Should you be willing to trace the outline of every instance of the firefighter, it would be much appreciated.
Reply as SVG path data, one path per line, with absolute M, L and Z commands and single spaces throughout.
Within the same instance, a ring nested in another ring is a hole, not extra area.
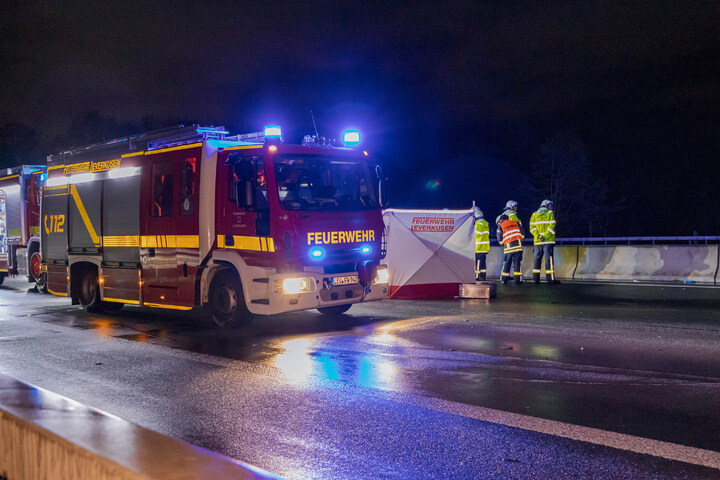
M 554 269 L 555 224 L 556 224 L 553 208 L 553 202 L 550 200 L 544 200 L 538 210 L 532 214 L 530 221 L 530 230 L 534 238 L 534 247 L 533 251 L 534 257 L 533 276 L 533 280 L 537 285 L 540 281 L 542 260 L 545 256 L 545 270 L 546 280 L 547 284 L 560 283 L 555 280 Z
M 513 274 L 515 283 L 518 284 L 522 282 L 522 273 L 521 269 L 522 253 L 522 241 L 524 237 L 522 226 L 519 221 L 510 220 L 504 212 L 498 219 L 498 228 L 496 233 L 499 242 L 504 245 L 504 250 L 505 260 L 502 272 L 502 283 L 505 284 L 510 280 L 510 268 L 514 267 Z
M 486 256 L 490 248 L 489 233 L 489 224 L 484 218 L 483 213 L 478 206 L 473 208 L 475 220 L 474 228 L 475 246 L 475 271 L 476 281 L 484 281 L 486 278 Z
M 499 229 L 500 216 L 505 215 L 507 216 L 509 220 L 517 222 L 522 230 L 522 224 L 518 216 L 517 217 L 518 203 L 513 200 L 509 200 L 506 204 L 505 209 L 501 215 L 497 217 L 495 222 Z M 508 255 L 504 252 L 502 262 L 504 271 L 504 264 L 508 261 Z

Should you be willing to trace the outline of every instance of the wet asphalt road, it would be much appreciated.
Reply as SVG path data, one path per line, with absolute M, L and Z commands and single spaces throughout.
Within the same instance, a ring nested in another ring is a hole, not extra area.
M 720 289 L 697 287 L 581 284 L 500 286 L 498 298 L 491 301 L 388 301 L 352 307 L 349 314 L 334 320 L 309 311 L 259 319 L 246 330 L 223 332 L 206 323 L 201 311 L 183 313 L 130 307 L 109 315 L 87 315 L 65 299 L 33 293 L 21 282 L 8 280 L 0 290 L 0 371 L 165 433 L 292 478 L 720 478 L 720 471 L 629 451 L 637 437 L 720 452 Z M 536 418 L 631 435 L 611 448 L 591 436 L 579 442 L 531 426 Z M 487 418 L 497 411 L 515 413 L 521 424 Z

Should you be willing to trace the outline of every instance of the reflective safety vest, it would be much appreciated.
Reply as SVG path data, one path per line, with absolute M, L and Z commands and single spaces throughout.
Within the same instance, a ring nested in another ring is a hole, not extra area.
M 475 246 L 475 252 L 488 252 L 490 249 L 490 243 L 489 234 L 490 236 L 489 224 L 484 218 L 476 219 L 474 228 Z
M 532 214 L 530 221 L 530 231 L 534 238 L 534 245 L 555 244 L 555 224 L 556 224 L 554 212 L 543 207 Z M 543 236 L 545 240 L 539 240 L 538 236 Z
M 498 225 L 502 233 L 501 242 L 504 246 L 504 252 L 505 254 L 522 251 L 522 242 L 523 238 L 522 230 L 518 221 L 508 220 L 503 220 Z
M 508 209 L 503 212 L 508 218 L 508 220 L 514 221 L 521 225 L 523 224 L 521 222 L 515 211 L 511 209 Z

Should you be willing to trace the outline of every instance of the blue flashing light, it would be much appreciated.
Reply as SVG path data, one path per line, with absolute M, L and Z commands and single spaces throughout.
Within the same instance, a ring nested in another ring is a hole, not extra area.
M 43 181 L 47 180 L 47 173 L 42 173 L 40 176 L 39 181 L 41 182 L 45 182 Z
M 272 125 L 268 126 L 265 126 L 264 130 L 264 134 L 265 138 L 281 138 L 282 134 L 281 129 L 281 127 L 276 125 Z
M 343 134 L 343 143 L 348 146 L 354 146 L 359 144 L 361 139 L 360 131 L 356 130 L 346 130 Z
M 321 259 L 324 255 L 325 254 L 324 250 L 320 247 L 314 247 L 310 249 L 309 253 L 310 257 L 317 260 Z
M 366 255 L 372 252 L 372 247 L 368 245 L 364 245 L 360 247 L 360 251 L 361 253 Z

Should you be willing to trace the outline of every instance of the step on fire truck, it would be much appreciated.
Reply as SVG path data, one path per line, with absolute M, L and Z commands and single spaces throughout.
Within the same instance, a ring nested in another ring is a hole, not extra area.
M 39 226 L 41 183 L 45 176 L 46 166 L 39 166 L 27 165 L 10 168 L 0 174 L 0 285 L 6 277 L 19 275 L 26 276 L 29 282 L 36 282 L 39 289 L 43 292 L 46 286 L 41 268 Z
M 384 257 L 382 212 L 384 181 L 380 168 L 369 163 L 367 153 L 356 148 L 331 146 L 306 135 L 302 145 L 283 144 L 279 127 L 267 127 L 264 132 L 231 136 L 221 127 L 200 127 L 195 125 L 145 133 L 48 156 L 48 177 L 42 190 L 42 266 L 47 275 L 48 290 L 55 295 L 68 296 L 89 311 L 115 310 L 127 304 L 184 310 L 203 305 L 217 324 L 223 327 L 247 323 L 254 314 L 270 314 L 315 308 L 327 315 L 343 314 L 354 303 L 387 298 L 388 270 L 378 262 Z

